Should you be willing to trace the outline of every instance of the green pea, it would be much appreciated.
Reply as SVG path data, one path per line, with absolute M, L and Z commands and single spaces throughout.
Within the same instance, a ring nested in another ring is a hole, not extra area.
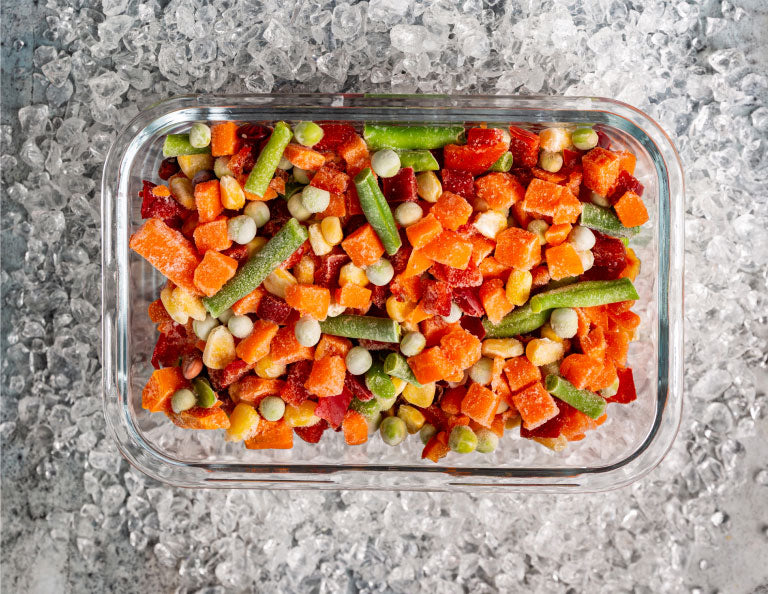
M 403 442 L 407 435 L 407 430 L 405 422 L 398 417 L 386 417 L 381 423 L 379 429 L 382 439 L 387 445 L 394 446 L 398 445 Z
M 192 391 L 186 388 L 175 391 L 172 397 L 171 404 L 173 412 L 178 413 L 188 410 L 196 405 L 196 398 Z
M 452 430 L 449 436 L 448 444 L 450 449 L 455 452 L 463 454 L 472 453 L 476 448 L 478 441 L 478 439 L 475 433 L 470 427 L 463 425 L 457 425 Z
M 189 134 L 189 141 L 192 146 L 199 149 L 207 147 L 211 141 L 211 130 L 205 123 L 195 123 L 191 128 Z
M 285 410 L 285 403 L 280 397 L 274 396 L 266 396 L 259 404 L 259 412 L 265 420 L 274 422 L 283 418 Z
M 428 424 L 423 425 L 419 432 L 419 436 L 424 446 L 437 434 L 437 428 L 433 425 L 428 423 Z
M 572 143 L 578 150 L 590 150 L 598 145 L 598 134 L 591 128 L 577 128 L 572 134 Z
M 302 121 L 295 125 L 293 129 L 295 139 L 302 145 L 310 147 L 320 142 L 324 135 L 323 129 L 316 123 L 309 121 Z
M 484 428 L 477 432 L 477 451 L 481 453 L 491 453 L 497 448 L 499 441 L 499 436 L 492 431 Z

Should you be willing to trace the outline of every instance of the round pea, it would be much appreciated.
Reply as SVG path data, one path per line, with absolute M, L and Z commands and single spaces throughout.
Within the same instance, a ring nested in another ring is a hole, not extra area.
M 416 202 L 402 202 L 395 210 L 395 219 L 401 226 L 406 227 L 415 223 L 421 219 L 423 215 L 422 209 Z
M 319 322 L 314 318 L 307 316 L 303 316 L 295 325 L 294 332 L 296 339 L 302 346 L 309 347 L 315 346 L 319 342 L 321 335 L 321 328 Z
M 413 331 L 406 334 L 401 341 L 400 346 L 401 351 L 405 356 L 410 357 L 417 355 L 423 350 L 426 344 L 426 338 L 419 332 Z
M 305 209 L 311 213 L 318 213 L 327 209 L 330 202 L 330 193 L 326 190 L 321 189 L 313 186 L 308 186 L 303 189 L 301 195 L 302 204 Z
M 352 375 L 361 375 L 367 372 L 370 368 L 373 362 L 372 356 L 368 350 L 360 346 L 355 346 L 347 353 L 345 361 L 347 369 Z
M 591 250 L 595 246 L 596 240 L 594 233 L 587 227 L 576 225 L 570 232 L 568 236 L 567 241 L 573 245 L 577 251 Z
M 443 320 L 448 323 L 453 323 L 458 322 L 461 317 L 463 313 L 460 307 L 456 303 L 452 302 L 451 305 L 451 309 L 449 315 L 445 316 L 442 316 Z
M 283 418 L 285 411 L 285 403 L 279 396 L 268 396 L 263 398 L 259 404 L 259 413 L 265 420 L 273 422 Z
M 219 325 L 219 320 L 212 317 L 209 313 L 204 320 L 193 320 L 192 324 L 195 335 L 201 340 L 206 341 L 212 329 Z
M 222 323 L 224 324 L 228 323 L 229 320 L 234 314 L 231 308 L 229 308 L 223 312 L 218 316 L 218 320 Z
M 491 453 L 497 448 L 499 441 L 499 436 L 489 429 L 484 428 L 477 431 L 477 445 L 476 450 L 481 453 Z
M 320 142 L 324 135 L 323 129 L 316 123 L 309 121 L 302 121 L 295 125 L 293 129 L 295 139 L 301 144 L 308 147 L 311 147 Z
M 196 405 L 196 398 L 194 393 L 190 389 L 184 388 L 176 391 L 173 395 L 171 401 L 171 405 L 173 412 L 178 413 L 188 410 Z
M 469 375 L 471 380 L 481 385 L 486 385 L 490 383 L 492 378 L 492 374 L 493 360 L 487 357 L 482 357 L 470 368 Z
M 253 329 L 253 323 L 249 316 L 245 315 L 234 315 L 228 320 L 227 325 L 229 330 L 234 337 L 241 339 L 245 338 L 250 335 Z
M 240 215 L 230 219 L 227 224 L 229 238 L 236 243 L 243 245 L 247 244 L 256 236 L 257 228 L 256 222 L 252 217 L 245 215 Z
M 395 176 L 400 169 L 401 165 L 400 159 L 397 153 L 390 149 L 384 149 L 373 154 L 371 158 L 371 166 L 374 172 L 379 176 L 383 178 L 387 178 Z
M 463 454 L 472 453 L 476 448 L 478 439 L 475 433 L 470 427 L 463 425 L 457 425 L 452 430 L 449 436 L 448 444 L 450 449 L 455 452 Z
M 420 429 L 419 434 L 420 439 L 425 446 L 433 436 L 437 434 L 437 429 L 434 425 L 427 423 Z
M 195 123 L 191 128 L 189 134 L 189 140 L 191 145 L 196 148 L 203 148 L 209 145 L 211 141 L 211 131 L 208 125 L 201 123 Z
M 207 379 L 198 377 L 193 380 L 193 388 L 197 397 L 197 405 L 203 408 L 210 408 L 217 402 L 217 396 Z
M 407 430 L 405 422 L 398 417 L 386 417 L 381 423 L 379 429 L 382 439 L 387 445 L 394 446 L 398 445 L 403 442 L 407 435 Z
M 594 148 L 598 143 L 598 134 L 591 128 L 577 128 L 571 135 L 572 143 L 577 149 L 586 151 Z
M 366 276 L 371 283 L 378 286 L 383 286 L 388 284 L 392 279 L 394 275 L 394 270 L 392 265 L 388 259 L 381 258 L 366 268 Z
M 214 172 L 217 178 L 221 178 L 227 175 L 233 176 L 232 171 L 228 168 L 230 156 L 221 156 L 216 158 L 214 165 Z
M 266 203 L 259 201 L 250 201 L 246 206 L 244 210 L 244 214 L 253 220 L 257 228 L 259 228 L 266 224 L 270 219 L 270 213 L 269 208 Z
M 542 152 L 540 156 L 539 163 L 540 167 L 546 171 L 554 173 L 560 171 L 563 165 L 563 158 L 560 153 L 552 152 Z
M 312 213 L 304 207 L 302 200 L 302 193 L 296 193 L 287 201 L 287 208 L 292 216 L 301 222 L 309 219 L 312 215 Z
M 572 338 L 577 334 L 578 326 L 578 316 L 575 310 L 571 308 L 558 308 L 553 311 L 550 318 L 550 325 L 556 335 L 560 338 Z

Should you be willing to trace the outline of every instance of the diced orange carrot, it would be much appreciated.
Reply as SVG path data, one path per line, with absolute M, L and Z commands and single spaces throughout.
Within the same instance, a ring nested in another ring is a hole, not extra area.
M 460 414 L 448 416 L 447 423 L 447 429 L 449 433 L 456 426 L 460 425 L 465 426 L 469 426 L 470 422 L 470 418 L 468 416 Z
M 370 159 L 368 148 L 363 138 L 356 134 L 339 146 L 337 151 L 342 157 L 347 165 L 347 172 L 350 176 L 354 176 L 367 166 Z
M 384 248 L 379 238 L 373 228 L 370 224 L 366 224 L 361 227 L 352 233 L 341 243 L 342 247 L 349 256 L 354 264 L 359 267 L 364 267 L 374 263 L 384 254 Z
M 431 267 L 434 262 L 428 258 L 418 249 L 413 249 L 408 259 L 406 267 L 402 273 L 402 277 L 405 278 L 414 277 L 420 275 Z
M 194 193 L 195 202 L 200 223 L 205 223 L 213 221 L 220 215 L 223 210 L 221 201 L 220 184 L 218 179 L 214 179 L 208 181 L 199 183 L 195 186 Z
M 209 250 L 221 251 L 227 249 L 232 246 L 232 241 L 228 235 L 228 219 L 223 216 L 219 216 L 216 220 L 198 225 L 193 234 L 196 247 L 201 254 Z
M 456 386 L 456 387 L 449 389 L 443 393 L 439 405 L 440 409 L 446 413 L 452 415 L 456 415 L 460 413 L 462 402 L 468 390 L 463 386 Z
M 614 362 L 608 357 L 606 357 L 603 362 L 601 369 L 590 382 L 588 389 L 595 391 L 601 390 L 607 388 L 613 384 L 618 378 L 616 367 Z
M 156 324 L 159 332 L 162 333 L 166 333 L 175 323 L 163 305 L 161 300 L 157 299 L 148 305 L 148 315 L 151 321 Z
M 475 180 L 476 195 L 485 201 L 491 209 L 504 209 L 523 199 L 525 193 L 524 189 L 515 177 L 508 173 L 498 172 L 493 172 Z
M 309 377 L 305 383 L 305 387 L 310 394 L 320 397 L 328 397 L 335 396 L 341 393 L 343 389 L 346 369 L 344 360 L 341 356 L 335 355 L 328 355 L 314 361 L 312 367 Z
M 261 359 L 269 354 L 270 350 L 270 344 L 272 340 L 278 332 L 278 327 L 275 323 L 265 320 L 258 320 L 254 323 L 252 331 L 247 337 L 240 341 L 236 347 L 236 353 L 239 358 L 250 364 L 254 364 Z
M 507 298 L 503 281 L 497 278 L 493 278 L 484 281 L 483 285 L 479 288 L 479 296 L 488 317 L 489 321 L 495 324 L 499 323 L 514 307 Z
M 462 382 L 465 378 L 464 370 L 454 367 L 451 373 L 444 378 L 448 382 L 457 383 Z
M 602 327 L 600 328 L 608 329 L 608 311 L 606 305 L 599 305 L 601 306 L 586 307 L 580 308 L 592 325 Z
M 426 349 L 417 355 L 410 357 L 407 361 L 413 372 L 417 380 L 421 383 L 429 383 L 443 379 L 452 372 L 452 364 L 445 356 L 441 348 L 436 346 Z
M 545 258 L 550 276 L 553 280 L 557 280 L 582 274 L 584 270 L 582 262 L 574 246 L 569 243 L 560 243 L 562 244 L 550 247 L 545 250 Z
M 617 314 L 609 314 L 610 322 L 614 322 L 618 328 L 627 333 L 631 340 L 634 335 L 636 330 L 640 325 L 640 317 L 632 311 L 629 311 Z
M 479 269 L 484 279 L 498 278 L 506 281 L 511 271 L 511 267 L 505 265 L 499 262 L 496 258 L 490 256 L 483 259 L 479 265 Z
M 533 174 L 536 178 L 553 183 L 559 184 L 563 184 L 568 178 L 567 173 L 562 169 L 558 172 L 549 172 L 537 167 L 532 168 Z
M 461 413 L 483 426 L 489 428 L 492 423 L 500 402 L 500 397 L 495 393 L 479 384 L 472 382 L 461 404 Z
M 524 208 L 529 212 L 541 216 L 551 217 L 554 224 L 575 223 L 581 213 L 581 204 L 578 198 L 565 187 L 554 183 L 535 178 L 530 183 L 527 189 L 523 203 Z
M 524 229 L 511 227 L 498 234 L 496 238 L 497 245 L 493 256 L 502 264 L 520 270 L 529 270 L 538 264 L 541 260 L 541 249 L 537 235 Z
M 237 135 L 238 125 L 232 121 L 227 121 L 211 125 L 211 155 L 215 157 L 233 155 L 238 151 L 239 140 Z
M 244 402 L 253 406 L 258 406 L 259 402 L 265 397 L 269 395 L 280 395 L 281 391 L 285 388 L 285 380 L 260 378 L 255 375 L 247 375 L 237 382 L 231 385 L 228 391 L 233 401 L 236 403 Z
M 509 359 L 505 364 L 504 369 L 510 390 L 514 392 L 520 391 L 533 383 L 541 380 L 540 370 L 523 355 Z
M 497 436 L 501 438 L 504 436 L 505 426 L 505 419 L 500 415 L 496 415 L 493 420 L 490 428 L 492 432 L 494 432 Z
M 238 264 L 237 260 L 223 254 L 213 251 L 207 251 L 194 273 L 193 281 L 198 290 L 207 296 L 211 296 L 218 292 L 226 282 L 232 278 L 237 270 Z
M 185 429 L 206 430 L 227 429 L 230 425 L 229 419 L 226 413 L 220 406 L 216 406 L 209 408 L 196 407 L 179 413 L 166 411 L 167 416 L 178 426 Z
M 584 336 L 578 338 L 579 344 L 584 354 L 598 360 L 603 360 L 606 350 L 607 345 L 603 328 L 600 326 L 596 326 Z
M 557 415 L 559 410 L 553 398 L 545 389 L 541 382 L 536 382 L 525 389 L 515 393 L 513 396 L 514 403 L 521 416 L 524 428 L 531 430 L 540 426 Z
M 614 209 L 621 223 L 626 227 L 633 227 L 642 225 L 650 219 L 646 208 L 640 196 L 632 191 L 626 191 L 614 205 Z
M 640 261 L 632 248 L 626 247 L 626 266 L 620 273 L 620 278 L 628 278 L 634 282 L 640 270 Z
M 294 166 L 307 170 L 314 171 L 319 169 L 325 162 L 325 157 L 320 153 L 310 148 L 294 143 L 289 143 L 284 150 L 284 157 Z
M 403 273 L 395 276 L 390 285 L 391 292 L 394 294 L 400 294 L 402 293 L 406 300 L 416 303 L 422 298 L 424 292 L 424 288 L 421 280 L 419 276 L 404 277 Z
M 420 331 L 425 338 L 427 347 L 438 345 L 443 337 L 453 331 L 462 329 L 458 322 L 451 323 L 447 322 L 440 316 L 433 316 L 420 323 Z
M 293 284 L 286 287 L 286 303 L 297 310 L 301 313 L 312 317 L 318 320 L 325 320 L 327 315 L 330 302 L 330 291 L 328 288 L 316 285 Z
M 359 445 L 365 443 L 368 438 L 368 425 L 365 418 L 361 413 L 349 409 L 345 414 L 342 424 L 342 428 L 346 445 Z
M 372 291 L 369 289 L 350 283 L 346 284 L 346 285 L 335 290 L 334 298 L 335 302 L 341 306 L 358 309 L 364 309 L 370 304 Z
M 440 340 L 440 345 L 447 359 L 460 370 L 464 370 L 475 364 L 481 357 L 481 342 L 477 337 L 463 329 L 451 331 Z
M 450 450 L 448 446 L 448 433 L 445 431 L 441 431 L 430 439 L 423 449 L 422 456 L 423 459 L 428 459 L 436 463 L 448 454 Z
M 296 339 L 293 324 L 280 328 L 272 340 L 269 355 L 274 364 L 279 365 L 287 365 L 302 360 L 312 360 L 314 355 L 314 351 L 312 347 L 306 347 L 301 345 Z
M 569 174 L 568 180 L 566 186 L 575 196 L 579 196 L 583 176 L 581 166 L 572 170 Z
M 547 266 L 543 264 L 533 268 L 531 271 L 532 277 L 532 289 L 536 289 L 542 287 L 546 285 L 550 282 L 551 278 Z
M 232 310 L 235 315 L 244 315 L 250 313 L 256 313 L 262 298 L 266 291 L 260 286 L 255 288 L 252 292 L 248 294 L 233 304 Z
M 414 249 L 421 249 L 437 237 L 438 237 L 443 229 L 441 224 L 432 212 L 406 228 L 406 235 Z
M 170 410 L 170 406 L 171 398 L 176 391 L 180 389 L 188 386 L 189 382 L 184 377 L 180 367 L 165 367 L 167 368 L 158 369 L 153 372 L 142 393 L 142 407 L 152 412 L 161 412 Z
M 607 314 L 611 315 L 616 315 L 630 311 L 636 302 L 633 299 L 609 304 L 606 305 Z
M 606 356 L 619 365 L 624 366 L 626 363 L 629 344 L 629 338 L 625 332 L 617 331 L 610 331 L 605 333 L 607 346 L 606 349 Z
M 351 178 L 345 173 L 327 165 L 324 165 L 315 173 L 311 180 L 310 185 L 317 188 L 326 190 L 333 194 L 345 195 Z
M 545 238 L 548 244 L 552 246 L 558 245 L 564 242 L 567 238 L 572 229 L 572 225 L 568 223 L 556 224 L 550 226 L 545 232 Z
M 320 219 L 332 216 L 341 218 L 346 216 L 347 212 L 346 206 L 345 195 L 341 194 L 330 193 L 330 197 L 329 206 L 322 212 L 318 216 Z
M 468 266 L 472 253 L 472 244 L 462 238 L 456 231 L 445 230 L 422 249 L 422 253 L 427 257 L 436 262 L 444 264 L 450 267 L 464 270 Z
M 496 245 L 496 242 L 478 233 L 475 233 L 466 238 L 472 245 L 472 253 L 471 260 L 476 267 L 487 257 L 492 253 Z
M 419 304 L 407 315 L 405 322 L 411 325 L 417 325 L 423 321 L 426 320 L 432 316 L 432 314 L 426 312 L 422 306 Z
M 194 283 L 194 273 L 201 260 L 194 245 L 178 231 L 165 224 L 161 219 L 151 218 L 144 223 L 131 237 L 129 244 L 130 248 L 143 257 L 154 267 L 175 284 L 196 295 L 201 295 Z
M 577 314 L 578 318 L 578 324 L 577 337 L 581 338 L 585 336 L 589 333 L 590 327 L 590 320 L 586 313 L 583 310 L 583 308 L 574 308 Z
M 512 393 L 506 380 L 504 374 L 505 358 L 496 356 L 493 359 L 491 381 L 489 385 L 491 391 L 501 396 L 503 400 L 508 401 L 512 404 Z
M 248 449 L 291 449 L 293 446 L 293 428 L 287 424 L 282 420 L 271 422 L 261 418 L 257 424 L 256 432 L 249 439 L 245 440 L 245 447 Z
M 515 221 L 520 227 L 525 229 L 528 225 L 533 219 L 530 213 L 525 209 L 525 200 L 520 200 L 513 205 L 512 210 Z
M 583 185 L 602 196 L 607 196 L 615 185 L 620 171 L 620 157 L 616 154 L 606 149 L 600 147 L 596 147 L 582 157 L 583 179 Z
M 597 360 L 592 358 L 587 355 L 575 353 L 567 356 L 561 363 L 560 368 L 560 374 L 578 389 L 584 389 L 590 385 L 595 377 L 603 370 L 603 360 Z
M 331 355 L 337 355 L 344 358 L 352 347 L 352 342 L 345 338 L 326 334 L 322 334 L 320 340 L 316 346 L 315 351 L 315 359 L 319 359 Z
M 619 158 L 620 162 L 619 167 L 620 172 L 625 171 L 631 175 L 633 175 L 635 170 L 636 164 L 636 156 L 632 152 L 623 150 L 624 151 L 616 151 L 615 153 Z
M 444 229 L 456 230 L 468 221 L 473 212 L 473 207 L 463 197 L 448 191 L 444 191 L 437 201 L 432 207 L 430 211 L 435 217 Z
M 576 441 L 584 438 L 587 431 L 594 430 L 597 426 L 597 422 L 580 411 L 572 408 L 567 414 L 561 415 L 560 422 L 560 433 L 570 441 Z

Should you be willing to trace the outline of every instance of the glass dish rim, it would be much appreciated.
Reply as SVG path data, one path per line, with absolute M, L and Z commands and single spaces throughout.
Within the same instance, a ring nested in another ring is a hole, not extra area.
M 680 159 L 671 139 L 653 119 L 640 110 L 619 101 L 597 97 L 508 96 L 500 95 L 423 95 L 415 96 L 348 94 L 267 94 L 259 95 L 181 95 L 164 100 L 139 113 L 118 136 L 107 154 L 102 179 L 102 371 L 103 407 L 108 430 L 124 458 L 147 475 L 176 486 L 197 487 L 327 488 L 338 489 L 390 488 L 394 489 L 496 491 L 522 490 L 584 492 L 601 491 L 621 487 L 641 478 L 655 467 L 671 447 L 681 420 L 683 396 L 683 322 L 683 210 L 684 180 Z M 175 113 L 197 108 L 224 114 L 229 109 L 340 110 L 334 119 L 351 119 L 346 107 L 366 111 L 360 119 L 404 119 L 404 112 L 422 121 L 450 112 L 454 119 L 473 120 L 467 114 L 492 116 L 495 110 L 504 110 L 507 120 L 558 122 L 598 121 L 579 115 L 600 113 L 629 123 L 621 128 L 641 142 L 655 165 L 660 183 L 660 218 L 659 265 L 658 286 L 659 329 L 657 383 L 657 400 L 664 398 L 649 434 L 636 450 L 622 460 L 607 466 L 572 468 L 498 468 L 397 466 L 372 464 L 358 465 L 307 465 L 208 463 L 183 463 L 150 448 L 161 468 L 149 467 L 146 459 L 147 445 L 134 428 L 119 422 L 127 419 L 123 386 L 127 382 L 125 358 L 118 358 L 121 332 L 126 333 L 125 313 L 118 310 L 119 263 L 113 249 L 128 249 L 115 239 L 121 228 L 113 228 L 123 166 L 132 162 L 132 146 L 141 146 L 141 139 L 154 137 L 154 130 L 172 121 Z M 382 475 L 425 478 L 402 483 L 381 480 Z M 472 478 L 474 482 L 457 482 L 454 477 Z M 510 484 L 499 483 L 500 477 L 513 480 Z M 348 475 L 369 481 L 346 480 Z M 338 480 L 317 480 L 328 475 Z M 590 478 L 603 478 L 594 485 Z M 666 365 L 664 378 L 660 369 Z

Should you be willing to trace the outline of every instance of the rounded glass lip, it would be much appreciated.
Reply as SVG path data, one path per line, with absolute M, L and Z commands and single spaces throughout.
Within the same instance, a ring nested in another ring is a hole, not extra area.
M 656 121 L 638 109 L 619 101 L 598 97 L 579 97 L 472 95 L 265 94 L 261 95 L 190 95 L 173 97 L 154 105 L 137 115 L 113 143 L 105 162 L 102 180 L 102 376 L 104 411 L 108 429 L 123 456 L 146 475 L 176 486 L 197 487 L 380 489 L 493 491 L 592 492 L 619 488 L 637 480 L 657 466 L 672 445 L 680 423 L 683 399 L 683 212 L 684 178 L 681 162 L 672 140 Z M 251 109 L 279 112 L 284 119 L 312 119 L 313 112 L 324 113 L 325 119 L 399 121 L 509 121 L 604 124 L 628 133 L 646 150 L 657 172 L 659 191 L 658 325 L 659 329 L 657 387 L 658 413 L 644 442 L 623 460 L 604 466 L 569 468 L 516 467 L 508 468 L 356 464 L 331 465 L 283 464 L 188 463 L 159 452 L 142 437 L 132 423 L 127 403 L 127 313 L 118 306 L 130 299 L 128 283 L 120 283 L 127 259 L 127 224 L 119 225 L 115 211 L 119 197 L 125 196 L 131 163 L 140 146 L 172 127 L 199 119 L 194 110 L 204 110 L 210 119 L 235 119 L 233 112 Z

